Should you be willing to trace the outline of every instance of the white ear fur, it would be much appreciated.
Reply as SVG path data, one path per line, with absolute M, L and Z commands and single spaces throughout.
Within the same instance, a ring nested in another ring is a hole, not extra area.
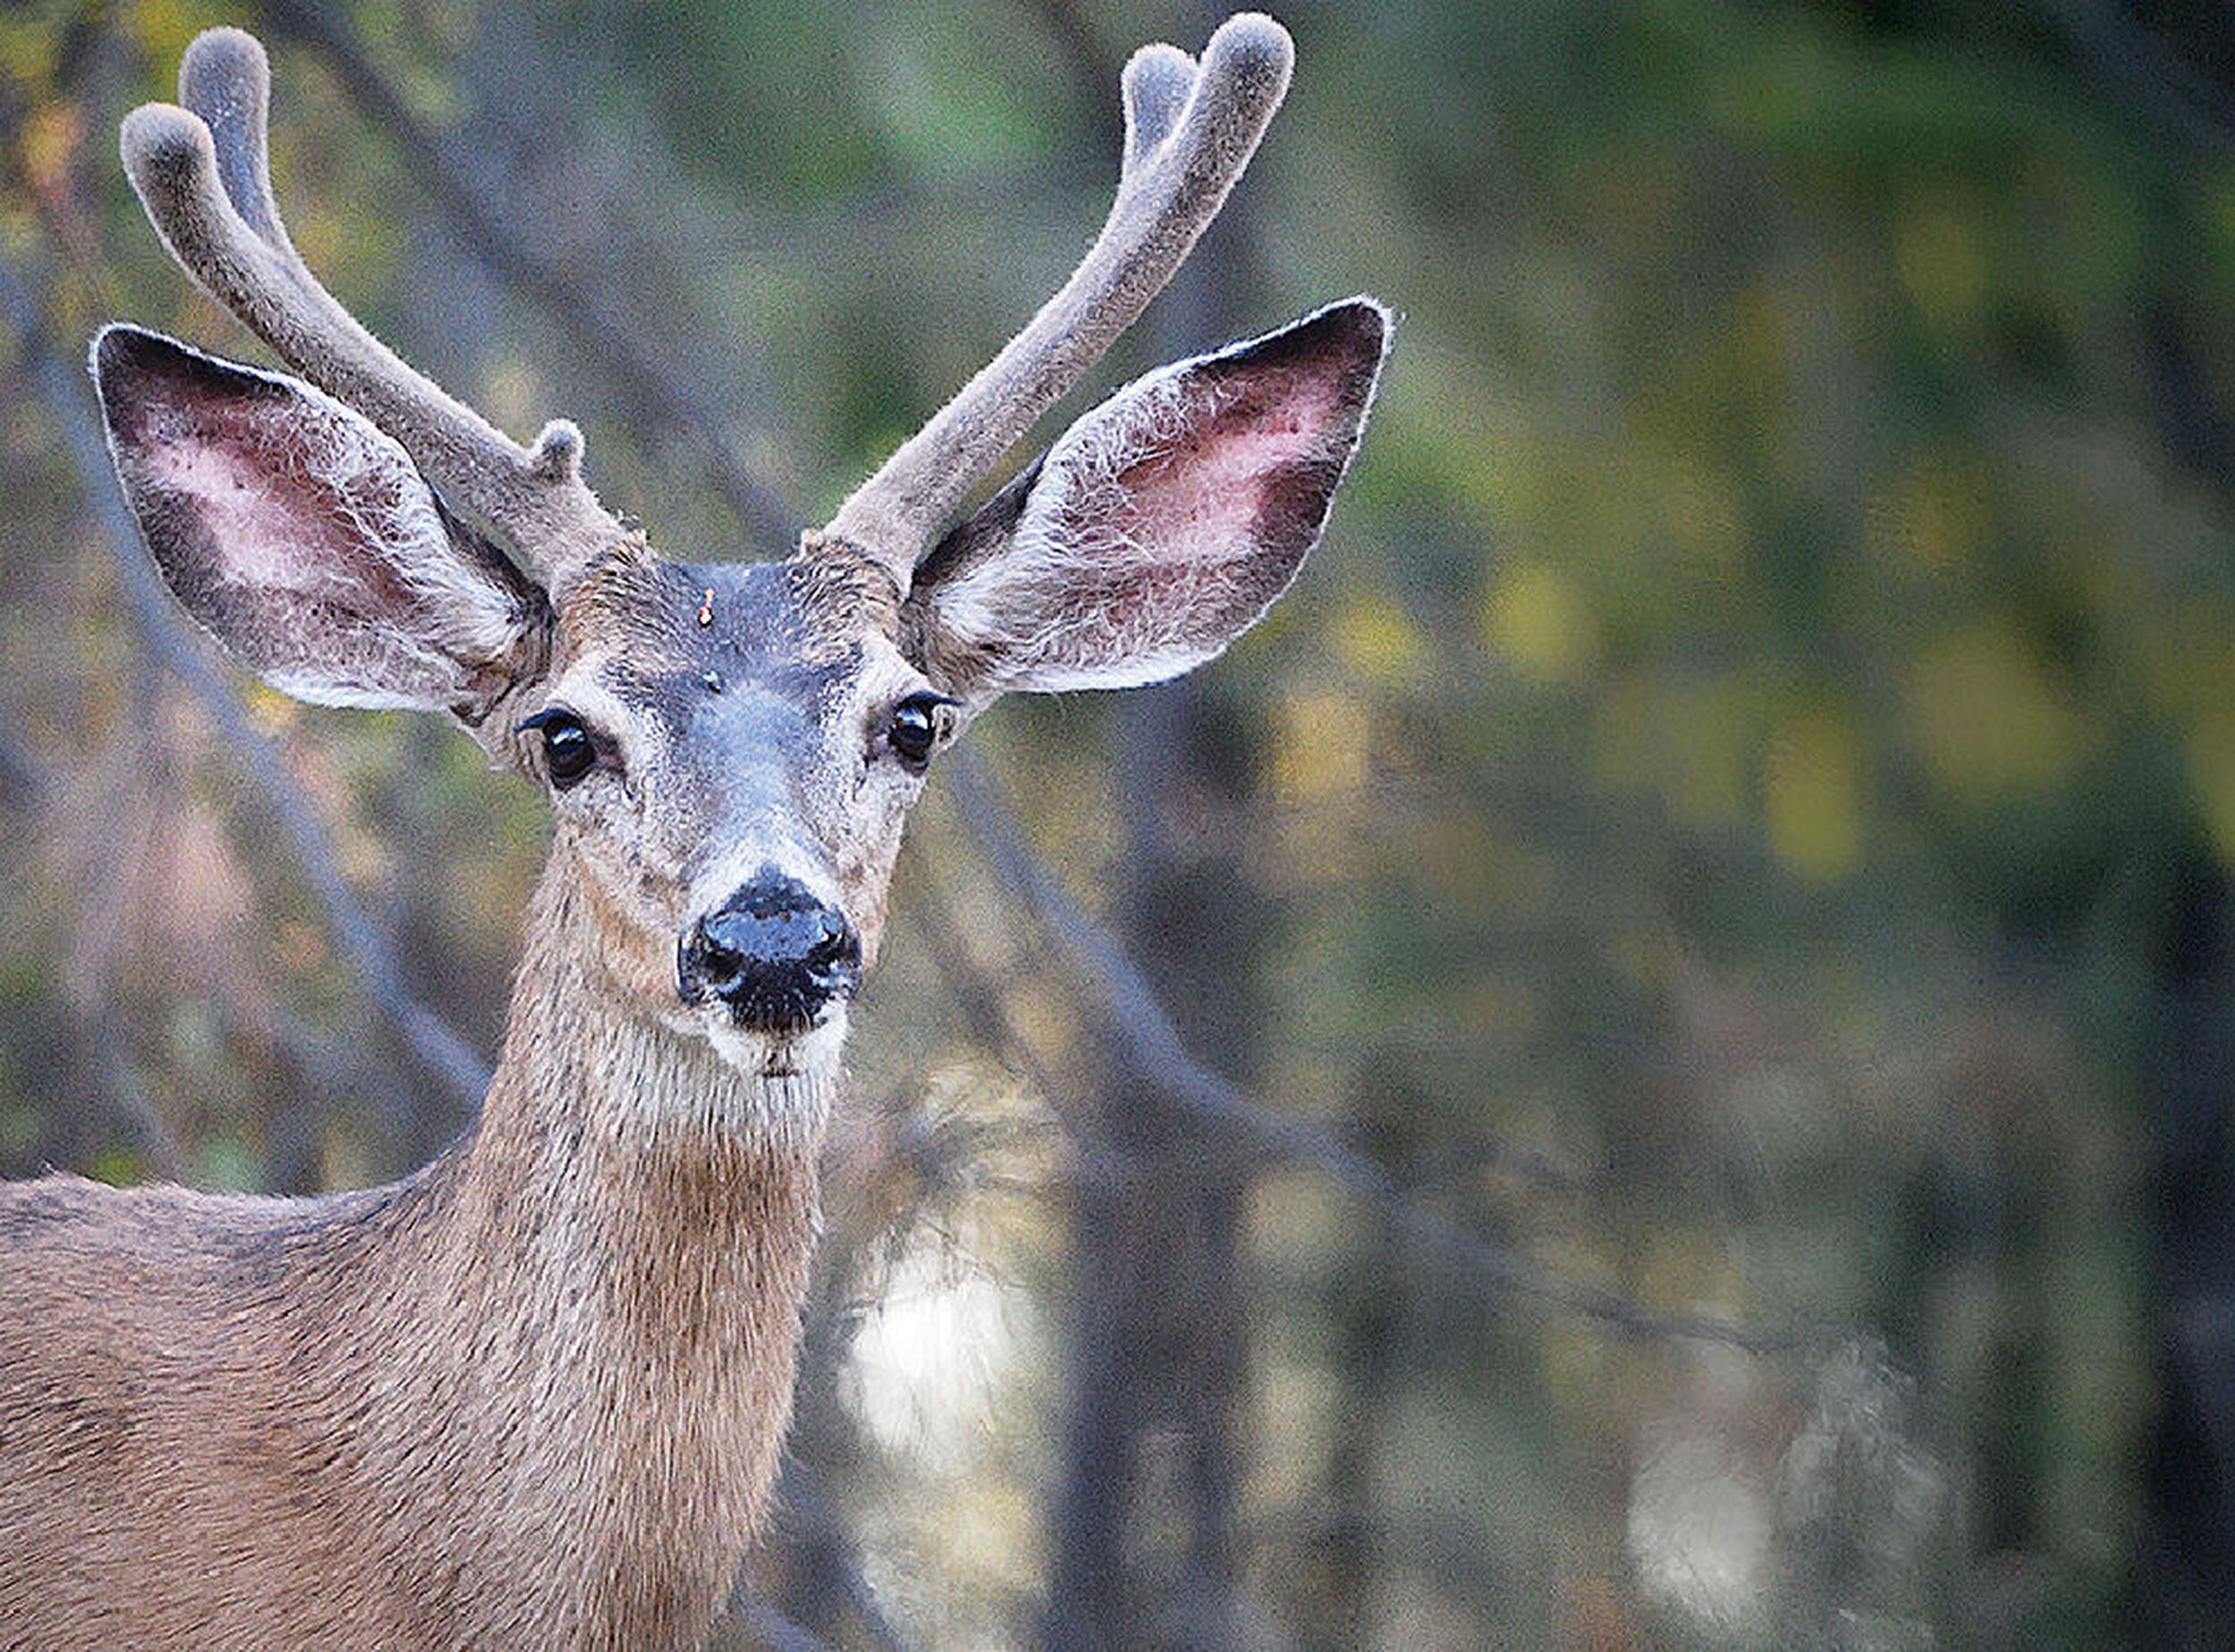
M 500 555 L 451 519 L 400 444 L 332 397 L 291 377 L 225 363 L 152 333 L 113 326 L 97 339 L 92 355 L 117 469 L 162 572 L 190 611 L 271 685 L 296 697 L 325 704 L 451 710 L 474 721 L 533 650 L 523 647 L 540 621 L 540 596 Z
M 1259 618 L 1291 581 L 1323 525 L 1328 504 L 1360 434 L 1386 346 L 1387 313 L 1370 300 L 1348 300 L 1261 338 L 1162 368 L 1124 388 L 1064 432 L 1038 465 L 949 536 L 921 566 L 909 599 L 925 670 L 973 699 L 1008 691 L 1132 687 L 1176 676 L 1216 655 Z
M 1169 678 L 1214 656 L 1231 638 L 1190 624 L 1192 608 L 1227 602 L 1210 593 L 1249 577 L 1257 547 L 1248 536 L 1251 500 L 1236 489 L 1247 480 L 1245 465 L 1186 467 L 1155 518 L 1141 502 L 1134 473 L 1160 463 L 1169 470 L 1202 408 L 1191 381 L 1194 363 L 1166 367 L 1127 387 L 1062 434 L 1047 455 L 1039 484 L 1028 493 L 1008 557 L 957 579 L 940 603 L 941 616 L 963 636 L 982 643 L 1002 640 L 1019 606 L 1050 620 L 1038 634 L 1010 642 L 1011 681 L 1042 691 L 1137 686 Z M 1112 572 L 1153 560 L 1187 569 L 1185 578 L 1144 581 L 1122 603 L 1108 588 Z

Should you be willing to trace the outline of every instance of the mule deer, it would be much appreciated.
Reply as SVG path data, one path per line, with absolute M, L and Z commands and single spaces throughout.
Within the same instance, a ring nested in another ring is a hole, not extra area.
M 59 1175 L 0 1190 L 0 1640 L 13 1646 L 650 1647 L 700 1642 L 756 1530 L 784 1429 L 817 1202 L 815 1167 L 853 993 L 877 953 L 901 825 L 931 761 L 1001 693 L 1142 684 L 1214 656 L 1283 592 L 1315 539 L 1360 433 L 1385 350 L 1386 312 L 1363 298 L 1142 378 L 1085 415 L 1016 479 L 953 526 L 966 493 L 1137 316 L 1222 204 L 1286 89 L 1293 52 L 1277 23 L 1245 14 L 1219 28 L 1199 62 L 1159 45 L 1126 66 L 1123 170 L 1106 227 L 1068 282 L 958 395 L 783 560 L 690 566 L 662 560 L 585 485 L 577 427 L 553 420 L 524 449 L 398 359 L 326 293 L 296 253 L 272 199 L 265 145 L 269 68 L 251 36 L 223 29 L 197 38 L 181 67 L 181 105 L 140 107 L 122 131 L 129 176 L 176 260 L 293 371 L 237 367 L 137 327 L 110 326 L 91 351 L 118 474 L 157 563 L 186 609 L 266 682 L 307 701 L 443 712 L 552 796 L 556 837 L 530 910 L 502 1055 L 477 1124 L 429 1165 L 393 1184 L 309 1200 L 216 1196 L 171 1186 L 117 1190 Z

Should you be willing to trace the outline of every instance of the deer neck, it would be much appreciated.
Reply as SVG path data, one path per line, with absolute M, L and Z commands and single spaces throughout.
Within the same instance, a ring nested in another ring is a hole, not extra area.
M 615 936 L 626 932 L 562 839 L 534 896 L 501 1059 L 468 1157 L 491 1167 L 533 1141 L 577 1140 L 586 1150 L 610 1148 L 629 1163 L 696 1163 L 709 1155 L 812 1168 L 820 1148 L 838 1075 L 834 1031 L 810 1033 L 779 1071 L 754 1069 L 726 1059 L 704 1035 L 684 1024 L 679 1000 L 673 1022 L 645 1007 L 676 999 L 672 952 L 653 959 Z
M 431 1355 L 429 1365 L 406 1377 L 448 1439 L 466 1441 L 492 1520 L 471 1541 L 508 1548 L 518 1532 L 536 1534 L 519 1559 L 558 1591 L 591 1578 L 603 1598 L 574 1603 L 585 1623 L 624 1626 L 647 1644 L 687 1598 L 710 1606 L 749 1541 L 772 1484 L 786 1422 L 817 1209 L 815 1161 L 835 1075 L 772 1078 L 738 1070 L 706 1044 L 622 1003 L 590 907 L 561 854 L 538 890 L 502 1060 L 476 1130 L 417 1181 L 416 1239 L 398 1257 L 421 1277 L 390 1283 L 422 1307 L 424 1339 L 396 1327 L 398 1363 Z M 400 1463 L 419 1448 L 399 1439 Z
M 454 1226 L 469 1243 L 510 1252 L 515 1268 L 491 1280 L 497 1289 L 587 1305 L 603 1336 L 626 1339 L 678 1381 L 688 1380 L 688 1356 L 750 1350 L 756 1364 L 789 1366 L 817 1214 L 816 1163 L 836 1072 L 769 1076 L 727 1063 L 707 1041 L 646 1013 L 617 974 L 589 886 L 561 852 L 541 882 L 533 906 L 502 1056 L 477 1125 L 451 1174 Z

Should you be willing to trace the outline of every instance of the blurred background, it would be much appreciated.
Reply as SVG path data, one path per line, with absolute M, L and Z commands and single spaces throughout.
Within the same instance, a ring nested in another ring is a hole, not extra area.
M 741 1582 L 722 1644 L 792 1648 L 2157 1646 L 2224 1644 L 2235 1579 L 2235 19 L 2202 0 L 1289 4 L 1296 86 L 1223 223 L 1097 379 L 1100 386 L 1363 289 L 1403 313 L 1382 400 L 1324 544 L 1278 612 L 1216 665 L 1168 689 L 1003 705 L 930 787 L 895 883 L 895 937 L 857 1022 L 777 1538 Z M 310 266 L 402 353 L 521 434 L 559 412 L 585 425 L 593 482 L 673 556 L 783 552 L 1053 291 L 1100 220 L 1117 167 L 1118 67 L 1145 40 L 1201 46 L 1219 11 L 1145 0 L 958 0 L 942 4 L 15 0 L 0 13 L 0 1167 L 296 1193 L 397 1175 L 458 1132 L 493 1049 L 546 820 L 538 798 L 434 721 L 307 710 L 242 682 L 156 592 L 99 451 L 81 354 L 100 322 L 123 316 L 253 360 L 257 350 L 168 266 L 114 159 L 118 118 L 170 85 L 198 27 L 246 23 L 274 47 L 276 187 Z

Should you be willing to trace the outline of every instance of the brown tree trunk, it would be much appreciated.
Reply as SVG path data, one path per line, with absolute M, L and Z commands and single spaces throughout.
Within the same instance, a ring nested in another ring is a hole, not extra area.
M 1083 1180 L 1074 1197 L 1074 1408 L 1055 1521 L 1047 1643 L 1050 1648 L 1137 1647 L 1216 1648 L 1239 1644 L 1236 1595 L 1242 1559 L 1236 1522 L 1244 1469 L 1249 1310 L 1244 1240 L 1248 1167 L 1127 1061 L 1113 1040 L 1091 1126 L 1118 1175 Z M 1227 718 L 1202 683 L 1189 678 L 1125 695 L 1117 711 L 1118 792 L 1127 833 L 1124 891 L 1115 914 L 1123 940 L 1202 1061 L 1245 1084 L 1253 1070 L 1252 967 L 1269 912 L 1241 864 L 1236 816 L 1255 762 L 1247 733 Z M 1249 261 L 1245 203 L 1236 199 L 1160 302 L 1159 354 L 1185 355 L 1232 333 Z

